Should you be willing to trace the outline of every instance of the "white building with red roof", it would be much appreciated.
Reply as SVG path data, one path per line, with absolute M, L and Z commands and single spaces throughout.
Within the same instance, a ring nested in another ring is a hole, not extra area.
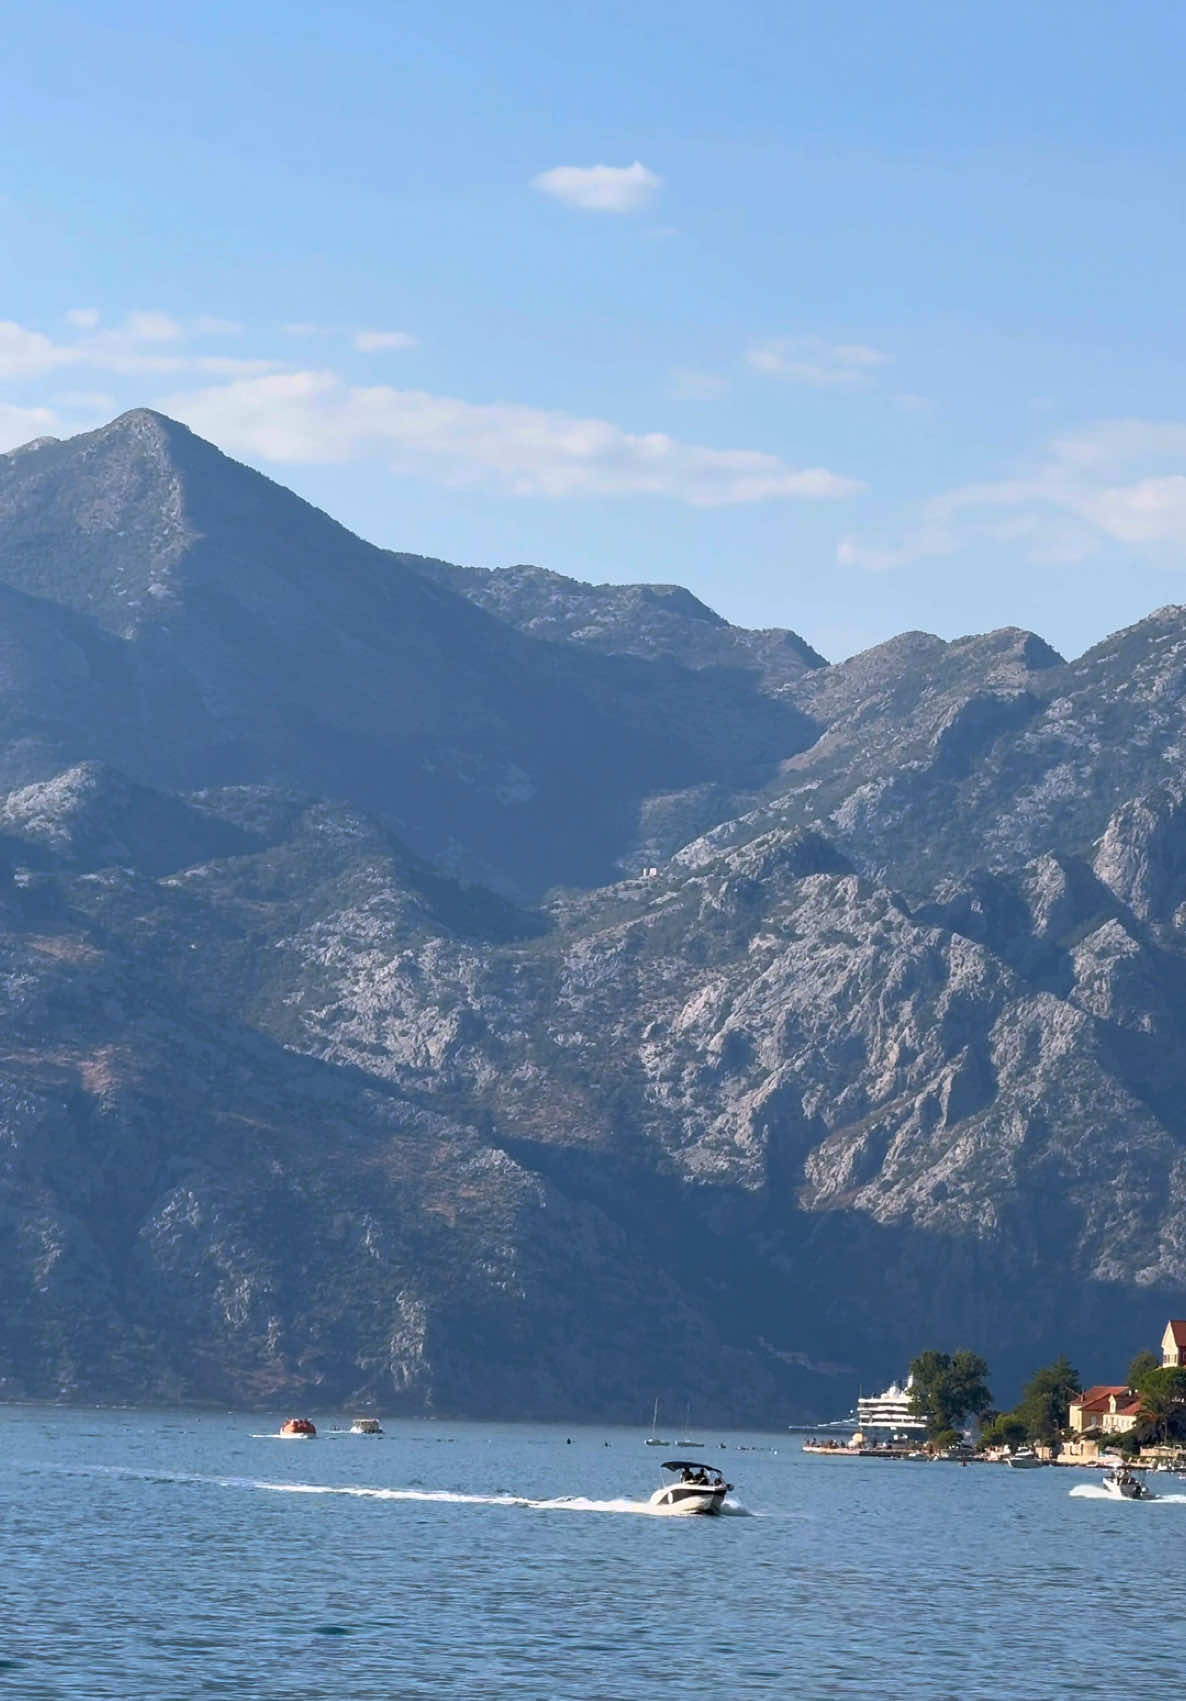
M 1180 1368 L 1186 1365 L 1186 1320 L 1171 1319 L 1167 1324 L 1161 1343 L 1163 1368 Z

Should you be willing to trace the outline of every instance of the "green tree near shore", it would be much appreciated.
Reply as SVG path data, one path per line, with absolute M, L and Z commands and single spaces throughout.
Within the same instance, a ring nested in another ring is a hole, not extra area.
M 983 1432 L 981 1439 L 985 1445 L 1007 1445 L 1012 1450 L 1026 1441 L 1040 1442 L 1056 1450 L 1069 1421 L 1069 1404 L 1081 1391 L 1081 1378 L 1064 1354 L 1050 1365 L 1035 1372 L 1026 1386 L 1021 1401 L 1012 1412 L 1001 1414 Z
M 928 1437 L 933 1441 L 948 1431 L 959 1431 L 968 1416 L 978 1417 L 992 1407 L 992 1396 L 988 1386 L 989 1367 L 984 1358 L 968 1349 L 959 1349 L 953 1355 L 931 1349 L 921 1353 L 910 1364 L 912 1412 L 926 1421 Z
M 1025 1422 L 1014 1413 L 1000 1414 L 981 1432 L 980 1445 L 990 1447 L 1007 1446 L 1012 1453 L 1029 1439 L 1029 1432 Z
M 1027 1385 L 1015 1414 L 1024 1424 L 1029 1438 L 1053 1447 L 1059 1441 L 1069 1422 L 1069 1404 L 1082 1390 L 1081 1378 L 1066 1356 L 1062 1355 L 1050 1365 L 1035 1372 Z
M 1141 1404 L 1138 1426 L 1142 1437 L 1163 1442 L 1186 1439 L 1186 1368 L 1164 1367 L 1159 1365 L 1146 1371 L 1136 1387 Z

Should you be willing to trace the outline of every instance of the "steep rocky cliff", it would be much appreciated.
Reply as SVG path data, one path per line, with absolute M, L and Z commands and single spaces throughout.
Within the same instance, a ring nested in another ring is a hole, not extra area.
M 154 415 L 134 415 L 93 436 L 0 461 L 0 578 L 10 601 L 0 669 L 0 1275 L 0 1394 L 329 1404 L 368 1396 L 395 1410 L 643 1418 L 657 1395 L 707 1422 L 831 1413 L 923 1344 L 976 1344 L 998 1367 L 998 1392 L 1063 1347 L 1092 1375 L 1125 1363 L 1186 1289 L 1186 807 L 1181 779 L 1186 612 L 1166 609 L 1069 664 L 1033 635 L 1009 631 L 950 643 L 913 633 L 839 666 L 773 664 L 769 652 L 664 587 L 584 587 L 527 569 L 478 596 L 464 572 L 383 555 Z M 506 760 L 531 773 L 537 838 L 525 850 L 492 777 Z M 641 755 L 623 744 L 644 714 L 658 731 Z M 582 875 L 580 837 L 599 816 L 597 851 Z M 489 865 L 501 890 L 455 876 Z

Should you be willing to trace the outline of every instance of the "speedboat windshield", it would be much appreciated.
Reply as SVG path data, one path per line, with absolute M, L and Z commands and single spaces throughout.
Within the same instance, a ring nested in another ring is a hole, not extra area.
M 693 1461 L 665 1461 L 662 1465 L 662 1469 L 681 1474 L 686 1481 L 696 1478 L 702 1481 L 719 1484 L 724 1480 L 721 1471 L 713 1466 Z

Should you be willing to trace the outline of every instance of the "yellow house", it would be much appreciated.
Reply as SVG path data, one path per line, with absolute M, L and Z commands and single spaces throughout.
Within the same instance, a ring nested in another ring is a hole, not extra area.
M 1069 1405 L 1068 1419 L 1071 1430 L 1077 1433 L 1090 1429 L 1098 1429 L 1106 1435 L 1121 1434 L 1134 1427 L 1140 1412 L 1140 1399 L 1127 1387 L 1119 1385 L 1097 1385 L 1079 1394 Z
M 1161 1343 L 1163 1368 L 1180 1368 L 1186 1365 L 1186 1320 L 1171 1320 L 1167 1324 Z

